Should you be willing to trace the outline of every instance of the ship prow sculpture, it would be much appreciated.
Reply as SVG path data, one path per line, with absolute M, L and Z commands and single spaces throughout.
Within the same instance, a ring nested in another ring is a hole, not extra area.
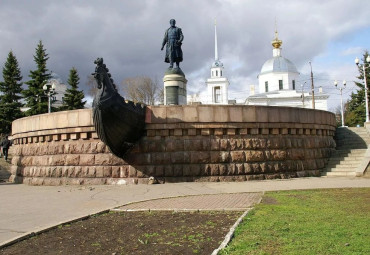
M 93 74 L 96 80 L 98 89 L 93 102 L 93 121 L 98 136 L 109 148 L 112 153 L 120 158 L 124 158 L 125 154 L 129 151 L 142 136 L 144 132 L 145 124 L 145 116 L 146 106 L 141 104 L 137 104 L 131 101 L 126 101 L 118 92 L 107 67 L 103 62 L 103 58 L 98 58 L 93 62 L 97 65 L 95 71 Z

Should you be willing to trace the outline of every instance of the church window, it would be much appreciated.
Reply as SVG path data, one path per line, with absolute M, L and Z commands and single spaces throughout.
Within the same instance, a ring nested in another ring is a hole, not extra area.
M 292 80 L 292 87 L 294 91 L 295 89 L 295 80 Z
M 265 81 L 265 92 L 268 92 L 268 81 Z
M 216 76 L 218 76 L 218 71 L 216 69 Z
M 279 80 L 279 90 L 283 90 L 283 80 Z
M 220 76 L 222 77 L 222 69 L 220 72 Z
M 219 87 L 215 87 L 214 94 L 215 92 L 215 103 L 221 103 L 221 88 Z

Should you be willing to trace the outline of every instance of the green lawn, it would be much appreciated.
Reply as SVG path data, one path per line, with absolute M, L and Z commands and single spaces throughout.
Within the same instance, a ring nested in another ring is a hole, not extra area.
M 265 194 L 261 203 L 245 217 L 243 223 L 237 228 L 233 241 L 219 254 L 301 254 L 370 254 L 370 188 L 361 189 L 337 189 L 294 191 L 270 192 Z

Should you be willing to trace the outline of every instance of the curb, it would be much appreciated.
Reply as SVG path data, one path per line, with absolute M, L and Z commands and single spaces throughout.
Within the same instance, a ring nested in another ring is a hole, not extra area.
M 234 233 L 236 229 L 244 219 L 245 217 L 253 208 L 249 208 L 242 214 L 230 229 L 230 230 L 227 235 L 226 235 L 224 240 L 217 249 L 214 250 L 211 255 L 216 255 L 229 244 L 234 235 Z M 262 203 L 261 202 L 262 200 L 265 193 L 266 192 L 263 192 L 261 197 L 257 203 L 256 204 Z
M 41 234 L 47 232 L 56 228 L 61 225 L 65 225 L 79 221 L 88 219 L 89 218 L 93 216 L 98 215 L 104 214 L 110 212 L 110 209 L 101 211 L 84 216 L 76 218 L 63 222 L 59 223 L 55 225 L 44 228 L 40 230 L 25 233 L 24 235 L 14 238 L 9 241 L 4 242 L 0 244 L 0 249 L 7 247 L 16 243 Z
M 236 229 L 243 220 L 244 218 L 249 212 L 252 208 L 249 208 L 242 214 L 230 229 L 228 233 L 226 235 L 223 242 L 221 244 L 218 248 L 213 251 L 211 255 L 216 255 L 229 244 L 233 236 Z
M 250 208 L 241 208 L 227 209 L 229 208 L 221 209 L 175 209 L 177 208 L 171 209 L 151 209 L 147 208 L 149 209 L 112 209 L 109 211 L 116 212 L 145 212 L 164 211 L 183 212 L 204 212 L 215 211 L 219 212 L 234 211 L 244 211 Z

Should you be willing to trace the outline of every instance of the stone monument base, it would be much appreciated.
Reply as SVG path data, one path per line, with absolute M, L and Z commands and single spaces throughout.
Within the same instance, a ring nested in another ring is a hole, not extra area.
M 186 87 L 187 81 L 184 74 L 180 68 L 169 68 L 165 73 L 165 75 L 163 79 L 164 83 L 164 104 L 167 105 L 186 105 L 187 103 L 187 92 Z
M 249 106 L 241 105 L 213 106 L 205 105 L 187 106 L 147 106 L 146 111 L 146 121 L 145 134 L 127 155 L 124 159 L 117 158 L 97 136 L 93 123 L 91 109 L 84 109 L 31 116 L 15 120 L 12 125 L 14 145 L 10 147 L 12 157 L 11 176 L 10 181 L 32 185 L 103 184 L 123 184 L 148 183 L 153 178 L 160 183 L 198 181 L 241 181 L 314 176 L 318 176 L 325 167 L 335 147 L 334 134 L 336 126 L 334 113 L 317 110 L 287 107 Z

